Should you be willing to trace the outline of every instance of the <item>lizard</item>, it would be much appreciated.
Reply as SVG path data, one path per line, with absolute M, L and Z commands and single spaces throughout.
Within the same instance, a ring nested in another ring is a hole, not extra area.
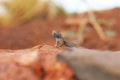
M 56 40 L 55 47 L 60 47 L 64 45 L 67 47 L 77 47 L 77 45 L 73 43 L 69 42 L 65 40 L 64 39 L 61 34 L 58 30 L 53 30 L 52 33 L 52 35 L 55 39 Z

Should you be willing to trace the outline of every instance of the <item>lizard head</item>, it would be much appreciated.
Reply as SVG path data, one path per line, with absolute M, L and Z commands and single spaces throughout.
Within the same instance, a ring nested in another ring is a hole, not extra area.
M 57 30 L 53 30 L 52 32 L 52 36 L 55 38 L 61 38 L 61 33 Z

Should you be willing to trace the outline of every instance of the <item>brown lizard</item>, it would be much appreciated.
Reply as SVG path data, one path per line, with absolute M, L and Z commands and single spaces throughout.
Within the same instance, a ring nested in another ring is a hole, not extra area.
M 64 39 L 59 31 L 55 30 L 53 30 L 52 33 L 52 35 L 55 39 L 56 40 L 55 47 L 60 47 L 64 45 L 68 47 L 77 47 L 77 45 L 73 43 L 69 42 L 65 40 Z

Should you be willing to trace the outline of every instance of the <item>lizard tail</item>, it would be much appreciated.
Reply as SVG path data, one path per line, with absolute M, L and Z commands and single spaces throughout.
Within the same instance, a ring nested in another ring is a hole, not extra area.
M 69 43 L 71 42 L 64 41 L 64 45 L 68 47 L 75 47 L 77 46 L 73 43 Z

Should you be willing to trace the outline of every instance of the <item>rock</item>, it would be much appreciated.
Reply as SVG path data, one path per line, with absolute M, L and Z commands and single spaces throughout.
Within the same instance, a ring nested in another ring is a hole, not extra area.
M 59 62 L 56 60 L 56 56 L 57 54 L 62 52 L 63 51 L 62 49 L 58 49 L 48 45 L 42 45 L 44 46 L 39 45 L 32 48 L 17 50 L 5 50 L 1 49 L 0 52 L 0 80 L 74 80 L 73 77 L 73 71 L 64 63 Z
M 58 56 L 58 60 L 64 61 L 64 62 L 66 61 L 69 65 L 75 72 L 75 74 L 78 79 L 79 80 L 120 80 L 120 51 L 113 52 L 111 51 L 105 51 L 93 50 L 81 48 L 79 49 L 73 49 L 73 51 L 67 52 L 70 54 L 59 54 Z
M 77 80 L 120 80 L 120 62 L 119 64 L 120 58 L 120 51 L 113 52 L 109 51 L 103 51 L 93 50 L 81 48 L 67 49 L 67 51 L 63 51 L 63 49 L 61 48 L 57 48 L 47 45 L 39 45 L 32 48 L 17 50 L 6 50 L 0 49 L 0 80 L 75 80 L 74 73 L 77 78 L 78 78 Z M 56 57 L 58 54 L 58 59 L 63 61 L 58 61 Z

